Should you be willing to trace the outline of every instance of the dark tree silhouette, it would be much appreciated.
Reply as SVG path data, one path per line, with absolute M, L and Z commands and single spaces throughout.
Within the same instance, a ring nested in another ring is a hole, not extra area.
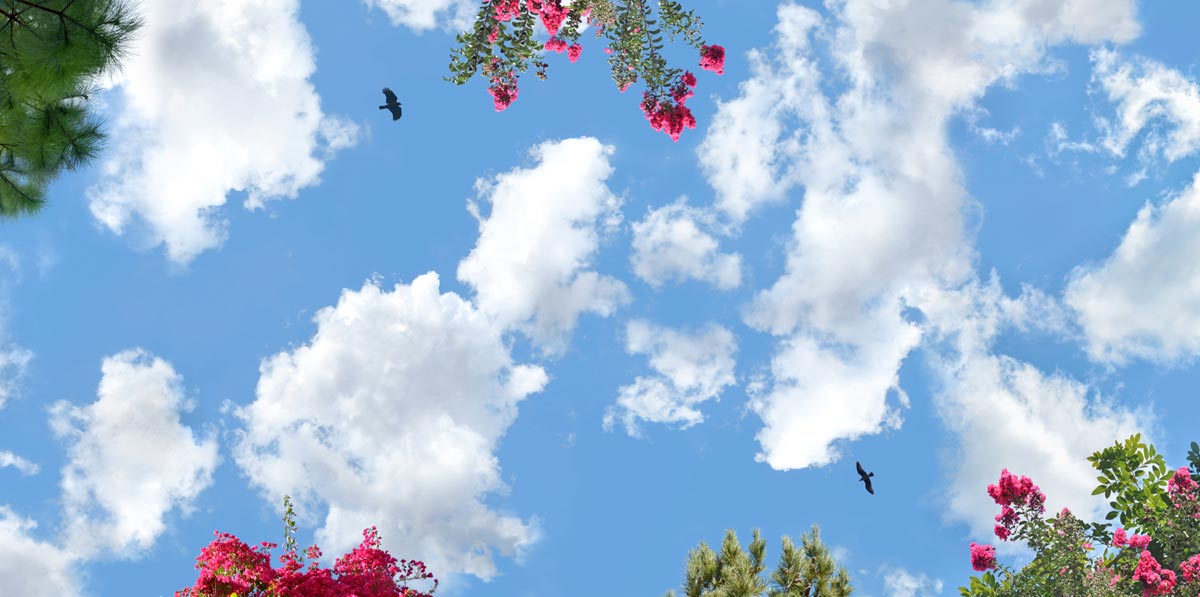
M 873 477 L 874 473 L 865 471 L 860 463 L 856 460 L 856 465 L 857 471 L 860 476 L 860 480 L 864 482 L 866 490 L 873 495 L 874 493 L 872 483 L 869 477 Z
M 385 96 L 385 105 L 378 106 L 380 110 L 388 110 L 391 112 L 393 121 L 400 119 L 402 115 L 402 110 L 400 102 L 398 102 L 396 94 L 389 88 L 385 87 L 382 91 Z

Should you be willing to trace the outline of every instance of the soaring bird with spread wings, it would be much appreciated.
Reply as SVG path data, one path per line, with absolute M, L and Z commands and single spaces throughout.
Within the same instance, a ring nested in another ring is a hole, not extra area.
M 871 494 L 874 495 L 872 484 L 870 477 L 873 477 L 874 473 L 873 472 L 867 473 L 858 461 L 856 461 L 857 472 L 860 476 L 860 480 L 864 482 L 866 490 Z
M 389 110 L 392 115 L 393 121 L 400 119 L 402 115 L 402 110 L 400 102 L 398 102 L 396 94 L 389 88 L 385 87 L 382 91 L 385 96 L 385 105 L 378 106 L 380 110 Z

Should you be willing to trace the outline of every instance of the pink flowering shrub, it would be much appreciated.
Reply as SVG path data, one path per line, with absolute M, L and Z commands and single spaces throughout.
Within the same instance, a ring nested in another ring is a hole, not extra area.
M 363 542 L 355 549 L 337 559 L 332 569 L 321 569 L 316 561 L 323 555 L 316 545 L 311 546 L 304 552 L 311 564 L 304 570 L 290 533 L 294 527 L 290 499 L 285 497 L 288 549 L 280 558 L 282 566 L 272 569 L 269 550 L 278 545 L 264 541 L 259 546 L 251 547 L 233 535 L 215 530 L 217 538 L 201 550 L 196 566 L 200 573 L 194 585 L 175 592 L 176 597 L 266 597 L 432 597 L 438 583 L 422 561 L 396 559 L 380 547 L 380 538 L 375 527 L 363 530 Z M 433 581 L 432 588 L 426 593 L 407 586 L 408 581 Z
M 1043 518 L 1046 497 L 1031 479 L 1002 470 L 998 483 L 987 486 L 987 493 L 1001 507 L 993 531 L 1000 540 L 1024 541 L 1035 553 L 1034 561 L 1017 571 L 995 561 L 995 548 L 971 543 L 971 566 L 983 575 L 971 578 L 970 585 L 959 589 L 963 597 L 1016 597 L 1039 596 L 1086 597 L 1148 597 L 1159 596 L 1200 597 L 1200 484 L 1188 466 L 1170 471 L 1156 454 L 1135 437 L 1095 454 L 1089 459 L 1100 472 L 1102 485 L 1094 493 L 1119 496 L 1108 519 L 1121 518 L 1126 524 L 1109 533 L 1109 524 L 1085 523 L 1064 507 L 1055 517 Z M 1194 444 L 1189 458 L 1195 470 L 1200 470 L 1200 448 Z

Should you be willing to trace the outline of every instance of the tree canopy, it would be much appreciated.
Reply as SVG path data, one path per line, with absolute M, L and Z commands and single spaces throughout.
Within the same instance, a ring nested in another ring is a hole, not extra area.
M 753 530 L 753 540 L 744 549 L 733 530 L 728 530 L 723 540 L 720 553 L 716 553 L 704 542 L 690 552 L 688 558 L 683 593 L 687 597 L 848 597 L 853 589 L 848 572 L 836 563 L 828 548 L 821 542 L 819 526 L 814 525 L 809 533 L 802 536 L 799 548 L 787 535 L 782 538 L 782 551 L 778 565 L 768 580 L 763 578 L 766 542 L 762 538 L 758 529 Z M 667 597 L 676 597 L 674 590 L 667 592 Z
M 104 140 L 99 121 L 86 107 L 98 77 L 118 64 L 141 20 L 125 0 L 0 0 L 0 217 L 11 218 L 36 212 L 44 205 L 46 187 L 60 172 L 84 165 L 96 156 Z

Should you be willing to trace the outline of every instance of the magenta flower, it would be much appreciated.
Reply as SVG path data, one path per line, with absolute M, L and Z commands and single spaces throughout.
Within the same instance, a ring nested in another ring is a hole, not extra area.
M 567 50 L 568 45 L 565 40 L 557 37 L 551 37 L 544 45 L 545 49 L 559 53 L 561 53 Z
M 995 547 L 992 546 L 980 545 L 973 542 L 970 544 L 971 560 L 973 569 L 980 572 L 996 568 L 997 564 L 995 558 Z
M 575 43 L 570 45 L 567 49 L 567 53 L 569 62 L 573 63 L 577 61 L 581 54 L 582 48 L 579 44 Z
M 1173 494 L 1178 493 L 1189 493 L 1195 490 L 1200 484 L 1193 480 L 1187 467 L 1181 467 L 1174 472 L 1174 474 L 1168 483 L 1168 491 Z
M 662 131 L 670 136 L 672 140 L 677 142 L 684 128 L 695 128 L 696 124 L 695 118 L 687 107 L 681 103 L 672 104 L 659 102 L 645 93 L 641 107 L 643 112 L 653 129 Z
M 998 485 L 988 485 L 987 492 L 999 505 L 1008 506 L 1015 503 L 1029 506 L 1039 511 L 1044 511 L 1045 496 L 1029 477 L 1023 476 L 1019 477 L 1011 473 L 1005 468 L 1002 472 Z
M 1171 593 L 1176 583 L 1176 577 L 1173 571 L 1163 569 L 1148 550 L 1142 552 L 1136 569 L 1133 575 L 1133 579 L 1142 581 L 1144 597 L 1164 595 Z
M 554 0 L 547 0 L 541 3 L 541 7 L 539 11 L 542 22 L 550 36 L 555 36 L 567 16 L 569 9 L 558 5 Z
M 515 17 L 519 14 L 520 0 L 493 0 L 492 4 L 496 20 L 501 21 L 508 21 Z
M 1200 581 L 1200 553 L 1189 558 L 1180 564 L 1180 568 L 1184 578 L 1185 582 Z
M 725 49 L 720 45 L 710 45 L 702 46 L 701 51 L 700 67 L 713 72 L 719 75 L 723 73 L 725 57 Z
M 1151 537 L 1147 535 L 1140 535 L 1134 534 L 1129 537 L 1129 547 L 1136 549 L 1144 549 L 1151 543 Z
M 1006 527 L 997 523 L 994 528 L 995 535 L 1002 540 L 1007 540 L 1010 535 L 1010 530 Z
M 1123 547 L 1128 545 L 1128 540 L 1125 529 L 1122 527 L 1117 528 L 1114 534 L 1112 545 L 1115 547 Z

